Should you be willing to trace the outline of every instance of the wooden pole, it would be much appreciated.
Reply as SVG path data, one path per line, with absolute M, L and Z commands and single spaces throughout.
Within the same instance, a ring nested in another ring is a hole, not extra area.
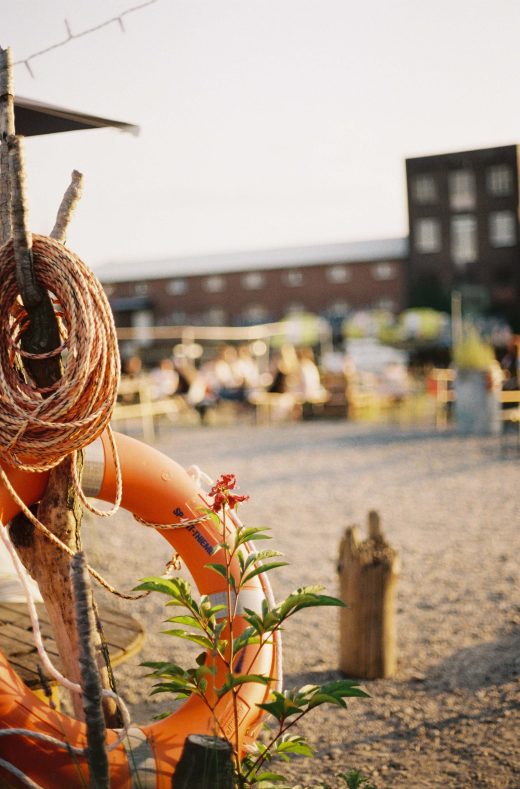
M 382 533 L 378 512 L 370 511 L 368 518 L 368 539 L 362 542 L 357 526 L 347 528 L 340 545 L 339 559 L 340 593 L 341 599 L 348 607 L 340 610 L 340 670 L 350 677 L 373 679 L 393 676 L 396 671 L 395 588 L 399 569 L 399 560 L 396 552 L 386 541 Z
M 87 728 L 87 753 L 90 775 L 90 788 L 95 789 L 110 789 L 109 766 L 106 748 L 106 730 L 102 702 L 102 690 L 92 636 L 95 631 L 92 592 L 84 555 L 82 552 L 77 552 L 71 562 L 71 574 L 74 593 L 76 622 L 80 647 L 79 661 L 80 665 L 80 678 L 83 694 L 82 698 Z
M 65 674 L 75 682 L 79 682 L 79 643 L 74 621 L 74 604 L 70 579 L 69 557 L 39 532 L 22 516 L 18 516 L 9 531 L 22 561 L 38 584 L 53 627 L 53 631 Z M 32 252 L 32 237 L 28 227 L 28 216 L 25 193 L 23 147 L 20 139 L 12 135 L 7 138 L 9 157 L 9 175 L 11 219 L 17 282 L 24 306 L 29 316 L 29 326 L 20 339 L 24 351 L 40 354 L 55 350 L 61 343 L 57 322 L 48 292 L 39 282 L 35 273 Z M 50 472 L 49 483 L 38 509 L 38 516 L 59 538 L 75 551 L 81 549 L 80 530 L 82 507 L 72 484 L 71 459 L 67 458 Z M 45 359 L 28 359 L 23 362 L 26 373 L 40 388 L 45 389 L 58 381 L 62 373 L 61 359 L 58 355 Z M 59 211 L 54 233 L 61 240 L 65 238 L 67 226 L 80 193 L 82 175 L 75 172 Z M 120 725 L 120 717 L 115 702 L 111 699 L 103 699 L 107 724 L 113 727 Z M 99 650 L 99 665 L 103 687 L 110 687 L 109 673 Z M 72 702 L 76 718 L 83 719 L 82 702 L 73 694 Z M 97 629 L 93 636 L 97 645 L 101 645 L 101 637 Z M 5 61 L 5 67 L 9 72 L 9 61 Z
M 12 68 L 12 54 L 10 48 L 4 49 L 0 48 L 0 244 L 5 243 L 11 236 L 11 196 L 9 176 L 9 158 L 7 144 L 7 138 L 15 133 L 14 119 L 14 98 Z
M 206 735 L 194 734 L 187 737 L 184 743 L 183 751 L 172 780 L 172 789 L 234 789 L 234 782 L 231 744 L 225 739 Z

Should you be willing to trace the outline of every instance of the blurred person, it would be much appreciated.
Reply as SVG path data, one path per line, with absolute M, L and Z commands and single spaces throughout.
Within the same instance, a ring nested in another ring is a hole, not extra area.
M 135 354 L 124 360 L 123 365 L 123 374 L 128 377 L 133 378 L 140 377 L 143 373 L 143 367 L 141 358 L 136 354 Z
M 519 378 L 520 372 L 519 368 L 520 362 L 519 355 L 520 337 L 514 336 L 509 341 L 507 345 L 506 351 L 500 362 L 500 366 L 503 373 L 503 381 L 502 388 L 505 390 L 515 390 L 519 388 Z
M 152 399 L 158 399 L 170 397 L 176 394 L 179 386 L 179 375 L 175 369 L 173 360 L 169 358 L 162 358 L 158 366 L 152 369 L 150 373 L 151 391 Z
M 381 377 L 381 382 L 380 386 L 382 393 L 386 395 L 395 403 L 400 403 L 410 393 L 410 382 L 408 372 L 405 366 L 399 362 L 394 361 L 388 363 L 383 370 Z
M 297 355 L 298 359 L 298 381 L 297 385 L 298 389 L 305 401 L 310 403 L 318 401 L 322 402 L 327 393 L 321 382 L 321 378 L 312 348 L 308 347 L 299 348 Z
M 239 377 L 241 378 L 247 394 L 259 387 L 260 383 L 260 370 L 256 359 L 252 354 L 248 344 L 238 346 L 238 356 L 236 362 L 235 368 Z

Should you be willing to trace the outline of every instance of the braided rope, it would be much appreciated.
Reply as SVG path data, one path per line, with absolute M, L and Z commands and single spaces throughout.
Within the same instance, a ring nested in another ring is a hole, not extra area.
M 33 234 L 33 256 L 35 273 L 41 285 L 49 291 L 54 304 L 61 340 L 61 347 L 48 354 L 28 354 L 20 348 L 21 338 L 30 321 L 18 295 L 13 247 L 11 240 L 0 248 L 0 328 L 2 340 L 0 346 L 0 461 L 30 471 L 43 471 L 54 467 L 66 456 L 92 442 L 108 426 L 117 394 L 120 366 L 114 323 L 108 300 L 98 280 L 83 262 L 72 252 L 55 240 Z M 63 376 L 52 386 L 40 388 L 22 374 L 22 358 L 43 359 L 59 353 L 63 364 Z
M 48 353 L 32 354 L 22 350 L 21 339 L 30 322 L 18 293 L 13 245 L 10 240 L 0 248 L 0 436 L 0 462 L 25 470 L 38 472 L 51 469 L 71 453 L 73 484 L 84 507 L 100 517 L 109 517 L 118 511 L 122 496 L 122 479 L 119 459 L 109 422 L 117 395 L 120 371 L 120 362 L 115 328 L 109 303 L 99 281 L 78 256 L 51 238 L 33 235 L 33 257 L 35 273 L 39 281 L 51 294 L 61 340 L 60 347 Z M 116 495 L 113 508 L 101 511 L 87 500 L 81 487 L 77 466 L 77 452 L 97 438 L 106 429 L 114 460 L 116 479 Z M 63 374 L 54 385 L 39 389 L 30 378 L 22 373 L 24 358 L 44 359 L 61 354 Z M 26 506 L 10 483 L 4 470 L 0 467 L 0 478 L 24 514 L 36 528 L 63 551 L 72 557 L 75 553 L 45 526 Z M 110 592 L 124 599 L 139 599 L 145 595 L 130 595 L 118 591 L 91 567 L 87 566 L 91 575 Z

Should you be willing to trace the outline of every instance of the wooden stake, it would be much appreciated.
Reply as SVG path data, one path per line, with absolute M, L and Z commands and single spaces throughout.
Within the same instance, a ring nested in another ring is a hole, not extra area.
M 5 50 L 0 47 L 0 244 L 5 243 L 11 236 L 11 195 L 9 177 L 9 160 L 7 144 L 7 138 L 15 133 L 14 118 L 14 103 L 12 71 L 12 54 L 10 48 Z
M 74 592 L 76 620 L 80 647 L 79 662 L 83 705 L 87 727 L 87 751 L 90 775 L 90 786 L 94 789 L 110 789 L 108 758 L 106 748 L 106 730 L 102 704 L 102 689 L 98 672 L 96 657 L 92 636 L 95 631 L 92 592 L 84 555 L 82 552 L 78 552 L 71 561 L 71 573 Z
M 183 751 L 172 780 L 172 786 L 176 789 L 233 789 L 234 785 L 231 744 L 225 739 L 204 735 L 194 734 L 187 737 L 185 741 Z
M 340 546 L 339 559 L 340 593 L 341 599 L 348 607 L 340 610 L 340 669 L 350 677 L 371 679 L 394 676 L 396 669 L 395 601 L 395 589 L 399 568 L 397 552 L 386 542 L 381 530 L 378 512 L 370 511 L 368 518 L 368 539 L 362 542 L 357 526 L 347 528 Z
M 74 169 L 71 175 L 71 182 L 64 195 L 58 211 L 55 224 L 50 234 L 51 238 L 55 239 L 61 243 L 65 244 L 68 227 L 78 202 L 82 195 L 83 181 L 83 174 Z
M 75 681 L 79 680 L 79 646 L 74 617 L 74 606 L 69 568 L 69 557 L 30 524 L 23 516 L 18 516 L 10 531 L 23 563 L 38 584 L 47 609 L 65 674 Z M 34 270 L 32 254 L 32 237 L 28 229 L 27 211 L 25 195 L 23 146 L 20 139 L 11 135 L 7 141 L 9 153 L 9 179 L 11 194 L 11 213 L 17 284 L 30 320 L 21 340 L 22 348 L 31 353 L 44 353 L 57 349 L 60 344 L 60 336 L 54 310 L 47 290 L 39 284 Z M 80 528 L 82 508 L 72 484 L 71 458 L 67 458 L 50 472 L 48 485 L 38 509 L 38 518 L 75 552 L 80 549 Z M 23 367 L 39 388 L 45 389 L 59 380 L 62 373 L 60 356 L 44 359 L 25 359 Z M 79 197 L 81 177 L 79 172 L 62 204 L 64 208 L 56 223 L 58 235 L 64 236 L 73 208 Z M 104 703 L 107 725 L 114 727 L 120 726 L 120 718 L 115 701 L 105 698 Z M 99 651 L 99 663 L 103 687 L 110 687 L 109 674 Z M 82 703 L 74 694 L 71 698 L 76 718 L 83 719 Z M 101 645 L 101 636 L 96 630 L 94 644 Z

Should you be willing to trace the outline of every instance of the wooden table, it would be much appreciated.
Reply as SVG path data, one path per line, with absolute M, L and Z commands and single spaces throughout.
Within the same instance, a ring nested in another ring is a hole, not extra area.
M 11 664 L 28 687 L 39 695 L 43 693 L 37 668 L 39 660 L 33 639 L 30 618 L 25 603 L 0 603 L 0 648 L 8 658 Z M 135 618 L 113 610 L 101 609 L 100 615 L 112 665 L 117 665 L 130 657 L 141 649 L 144 639 L 144 630 Z M 53 637 L 45 607 L 41 602 L 36 605 L 45 647 L 55 667 L 62 671 L 61 663 Z M 50 682 L 51 687 L 56 683 Z

